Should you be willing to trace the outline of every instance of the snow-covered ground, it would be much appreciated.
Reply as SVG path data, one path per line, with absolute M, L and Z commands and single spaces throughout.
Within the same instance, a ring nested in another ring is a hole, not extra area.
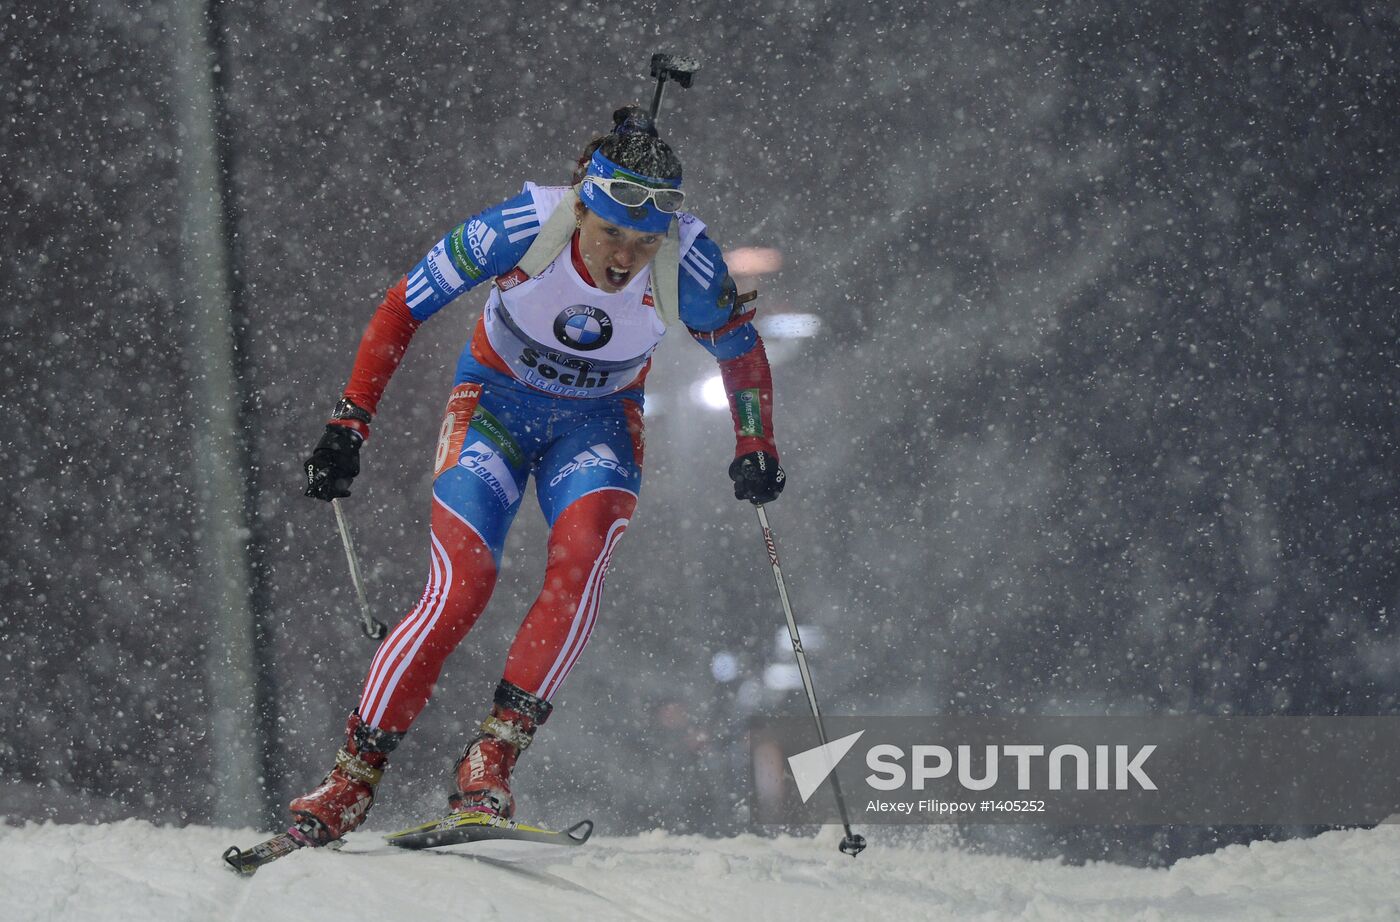
M 396 920 L 472 922 L 491 919 L 744 920 L 1103 920 L 1400 919 L 1400 828 L 1330 833 L 1310 840 L 1237 846 L 1179 863 L 1167 870 L 1143 870 L 1103 864 L 1082 867 L 978 855 L 933 847 L 881 846 L 882 829 L 867 830 L 872 846 L 855 860 L 837 853 L 831 829 L 816 839 L 742 837 L 720 840 L 652 833 L 630 838 L 597 837 L 579 849 L 498 842 L 418 853 L 390 849 L 373 834 L 353 834 L 343 852 L 297 852 L 242 880 L 223 866 L 219 855 L 228 844 L 249 845 L 258 838 L 252 831 L 157 827 L 135 820 L 103 825 L 0 826 L 0 919 L 38 922 L 53 920 L 248 920 Z

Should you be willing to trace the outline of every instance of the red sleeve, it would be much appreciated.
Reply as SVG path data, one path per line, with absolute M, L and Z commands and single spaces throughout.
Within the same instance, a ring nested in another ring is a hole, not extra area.
M 406 276 L 391 287 L 369 323 L 361 340 L 344 396 L 356 405 L 374 414 L 388 382 L 402 359 L 415 332 L 421 324 L 410 312 L 405 299 Z M 349 424 L 367 437 L 369 428 L 353 421 L 336 420 L 337 424 Z
M 736 437 L 736 457 L 755 451 L 762 450 L 777 458 L 772 419 L 773 393 L 771 371 L 762 339 L 758 338 L 751 349 L 739 356 L 719 362 L 720 371 L 729 400 Z

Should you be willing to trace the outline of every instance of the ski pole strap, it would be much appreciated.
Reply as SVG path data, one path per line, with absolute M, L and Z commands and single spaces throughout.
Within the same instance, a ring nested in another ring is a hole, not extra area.
M 371 413 L 366 409 L 355 404 L 348 397 L 341 397 L 335 406 L 329 422 L 346 421 L 357 421 L 368 427 L 372 421 Z

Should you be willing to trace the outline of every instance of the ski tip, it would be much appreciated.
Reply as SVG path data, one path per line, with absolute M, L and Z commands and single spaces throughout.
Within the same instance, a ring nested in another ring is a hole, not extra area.
M 594 826 L 593 820 L 585 819 L 566 830 L 567 837 L 575 844 L 581 845 L 587 841 L 593 832 Z
M 242 876 L 251 876 L 257 871 L 257 864 L 243 861 L 243 851 L 237 846 L 230 846 L 222 855 L 223 859 L 231 869 Z

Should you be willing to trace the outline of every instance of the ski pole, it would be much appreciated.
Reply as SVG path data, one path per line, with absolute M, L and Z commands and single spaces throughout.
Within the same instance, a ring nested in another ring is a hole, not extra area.
M 809 704 L 816 724 L 819 740 L 822 746 L 827 745 L 827 738 L 797 625 L 788 596 L 773 535 L 763 505 L 755 504 L 765 544 L 786 619 L 789 635 Z M 838 847 L 840 851 L 854 857 L 867 846 L 864 837 L 852 832 L 847 810 L 836 773 L 832 771 L 829 776 L 846 836 Z
M 387 634 L 387 626 L 373 617 L 366 596 L 357 556 L 354 550 L 349 528 L 339 499 L 332 499 L 331 503 L 334 510 L 341 539 L 344 547 L 352 581 L 360 606 L 364 632 L 369 638 L 379 640 Z

